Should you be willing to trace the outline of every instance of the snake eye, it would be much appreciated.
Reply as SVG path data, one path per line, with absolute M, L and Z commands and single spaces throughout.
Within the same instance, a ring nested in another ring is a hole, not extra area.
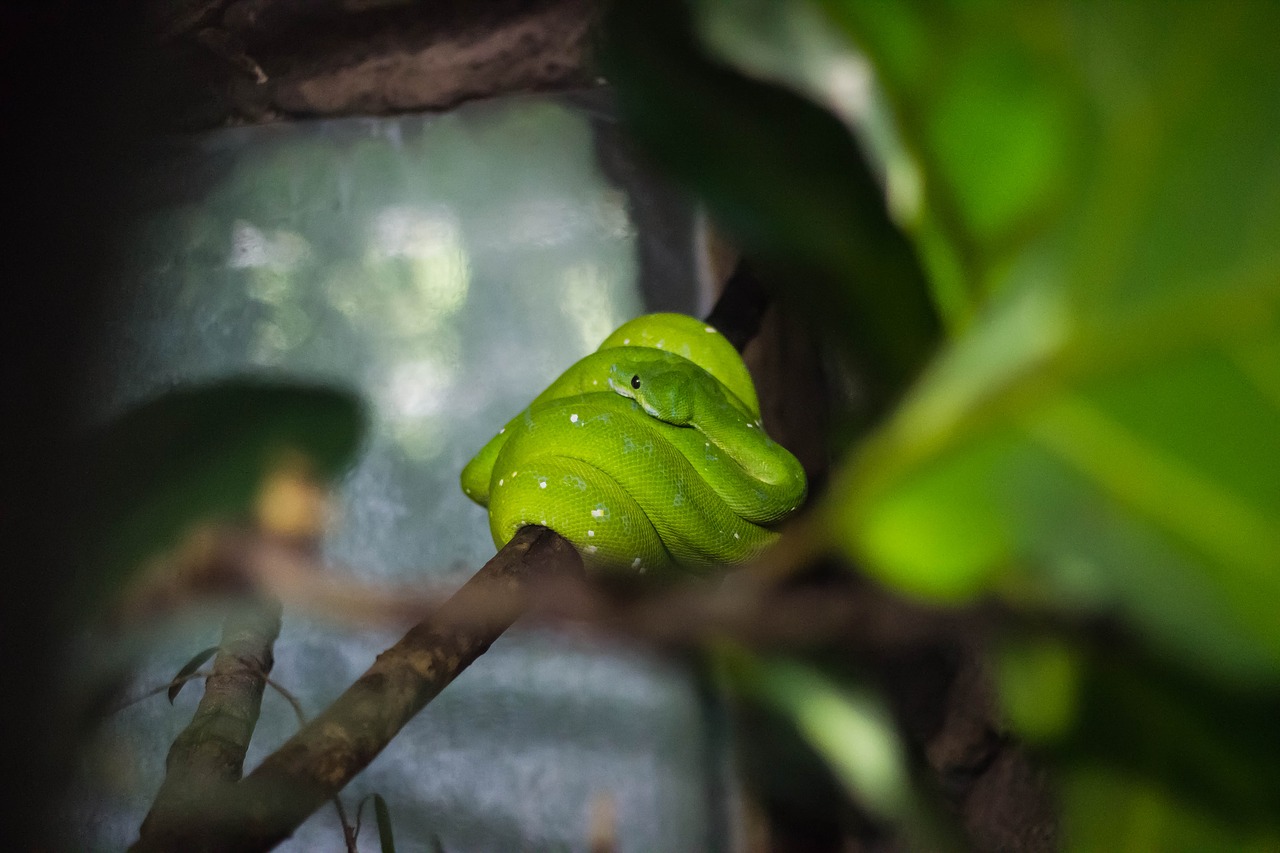
M 641 386 L 641 381 L 639 375 L 633 375 L 630 382 L 632 389 L 639 389 Z

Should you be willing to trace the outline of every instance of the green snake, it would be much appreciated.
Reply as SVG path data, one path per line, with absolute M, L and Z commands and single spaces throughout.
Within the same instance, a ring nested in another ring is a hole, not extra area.
M 595 352 L 576 362 L 493 437 L 465 467 L 460 480 L 465 494 L 488 510 L 494 544 L 501 548 L 522 526 L 538 524 L 551 528 L 575 545 L 589 566 L 628 568 L 637 572 L 706 569 L 714 565 L 747 561 L 774 541 L 779 534 L 768 528 L 799 507 L 807 492 L 804 472 L 796 458 L 764 433 L 753 382 L 738 352 L 717 330 L 690 316 L 666 313 L 642 316 L 619 327 Z

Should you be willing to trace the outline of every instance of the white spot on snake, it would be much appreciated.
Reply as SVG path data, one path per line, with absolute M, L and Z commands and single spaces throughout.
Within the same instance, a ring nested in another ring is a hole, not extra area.
M 593 554 L 597 552 L 598 548 L 596 547 L 598 546 L 590 545 L 586 547 L 586 551 Z
M 714 327 L 709 326 L 705 326 L 704 331 L 708 333 L 714 333 L 715 331 Z
M 739 533 L 735 532 L 732 536 L 736 539 L 740 539 L 740 537 Z
M 755 428 L 755 424 L 749 422 L 746 424 L 747 428 Z
M 505 480 L 500 478 L 498 485 L 503 487 Z
M 592 383 L 593 387 L 594 386 L 598 385 L 598 380 L 593 380 Z
M 627 338 L 623 340 L 624 345 L 629 345 L 632 339 L 628 338 Z
M 661 349 L 664 347 L 665 339 L 658 339 L 660 340 L 656 343 L 655 347 Z
M 640 574 L 644 574 L 647 570 L 647 567 L 643 566 L 639 566 L 638 570 Z
M 463 490 L 465 491 L 465 493 L 469 495 L 472 493 L 472 490 L 468 488 L 467 488 Z
M 597 518 L 604 516 L 604 510 L 601 508 L 597 508 L 592 510 L 591 515 Z
M 570 415 L 570 423 L 576 423 L 579 419 L 578 414 L 574 413 Z
M 641 559 L 638 555 L 633 561 L 632 568 L 640 568 L 641 564 Z
M 544 489 L 548 486 L 545 480 L 543 479 L 544 480 L 539 480 L 539 488 Z
M 593 537 L 596 535 L 595 534 L 594 530 L 588 530 L 587 532 L 587 536 L 589 537 Z

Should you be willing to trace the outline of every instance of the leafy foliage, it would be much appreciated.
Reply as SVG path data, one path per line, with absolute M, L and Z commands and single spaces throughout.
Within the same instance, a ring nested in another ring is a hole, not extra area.
M 866 161 L 833 115 L 821 116 L 821 73 L 791 74 L 777 49 L 755 62 L 769 30 L 709 28 L 707 16 L 762 15 L 760 2 L 697 2 L 704 38 L 678 4 L 618 4 L 611 70 L 624 110 L 653 155 L 696 189 L 748 250 L 825 272 L 788 279 L 809 309 L 850 337 L 886 338 L 868 351 L 894 363 L 882 373 L 906 397 L 847 460 L 820 512 L 830 541 L 885 583 L 937 602 L 999 595 L 1026 624 L 1094 624 L 1103 616 L 1121 624 L 1123 655 L 1072 632 L 1012 640 L 1001 663 L 1009 718 L 1057 756 L 1063 773 L 1069 846 L 1077 850 L 1124 838 L 1140 849 L 1202 849 L 1216 837 L 1264 845 L 1277 831 L 1274 721 L 1280 683 L 1280 324 L 1280 98 L 1280 12 L 1271 4 L 1126 4 L 856 3 L 839 0 L 773 5 L 773 25 L 825 14 L 826 35 L 869 59 L 895 132 L 878 134 L 854 116 Z M 866 163 L 905 163 L 914 169 L 921 204 L 898 214 L 928 275 L 924 281 L 898 237 L 887 237 L 888 209 Z M 942 317 L 948 336 L 918 379 L 909 356 L 931 346 L 929 315 Z M 907 309 L 919 296 L 932 300 L 932 311 Z
M 838 333 L 837 339 L 873 359 L 885 382 L 900 386 L 921 367 L 938 338 L 938 319 L 929 302 L 924 274 L 906 238 L 891 224 L 875 177 L 840 120 L 784 87 L 753 80 L 710 58 L 694 39 L 688 14 L 679 0 L 613 5 L 606 64 L 635 137 L 676 176 L 695 185 L 715 215 L 766 263 L 788 271 L 787 278 L 810 282 L 792 293 L 821 322 Z

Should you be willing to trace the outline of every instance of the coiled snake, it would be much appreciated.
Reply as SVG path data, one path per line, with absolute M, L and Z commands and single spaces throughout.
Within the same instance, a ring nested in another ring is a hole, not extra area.
M 597 350 L 571 366 L 480 450 L 461 472 L 463 492 L 488 510 L 494 543 L 501 547 L 523 526 L 541 523 L 575 544 L 588 566 L 629 568 L 635 571 L 703 570 L 716 564 L 745 562 L 779 535 L 766 526 L 782 520 L 803 501 L 807 485 L 799 461 L 764 433 L 754 386 L 740 355 L 721 334 L 698 319 L 678 314 L 650 314 L 628 322 L 608 337 Z

